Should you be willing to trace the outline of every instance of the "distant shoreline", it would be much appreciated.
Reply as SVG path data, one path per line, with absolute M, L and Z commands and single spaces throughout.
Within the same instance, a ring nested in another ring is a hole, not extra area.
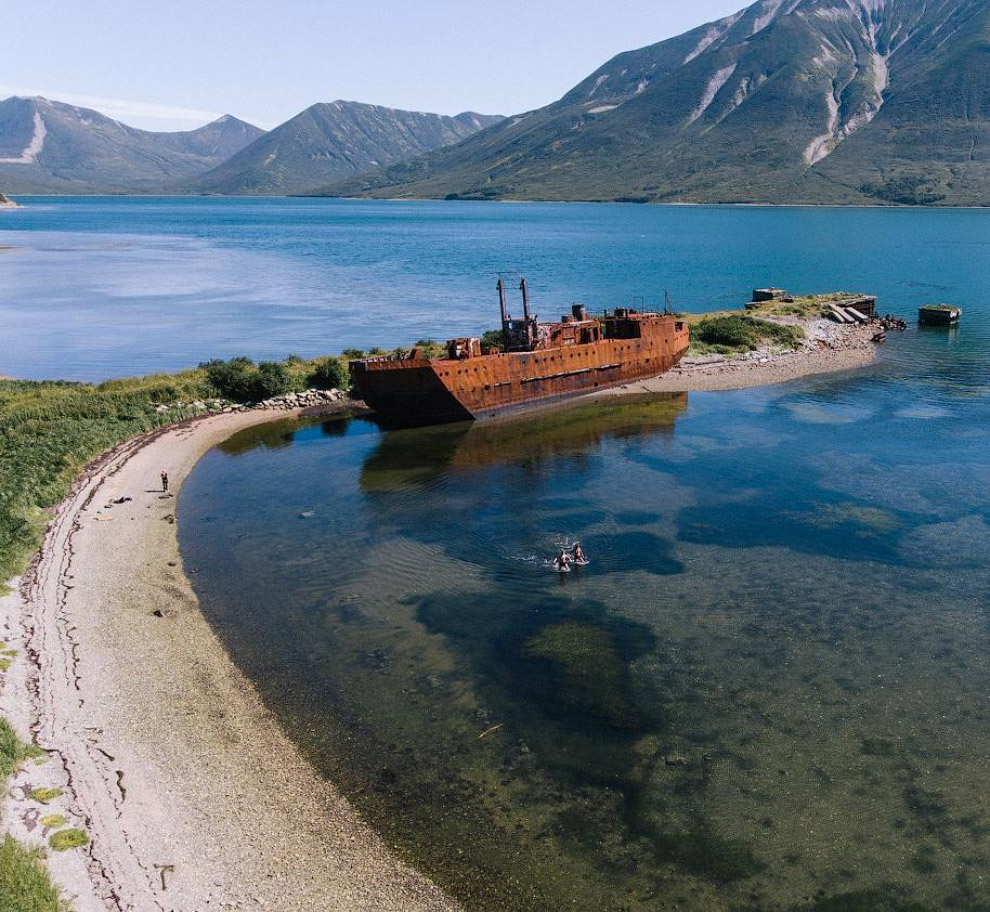
M 449 200 L 437 197 L 376 197 L 312 196 L 304 194 L 280 195 L 273 194 L 241 195 L 174 194 L 166 193 L 99 193 L 83 194 L 37 193 L 19 193 L 18 198 L 46 199 L 138 199 L 287 201 L 298 200 L 330 200 L 355 203 L 420 203 L 534 205 L 578 205 L 617 206 L 643 208 L 768 209 L 898 211 L 989 211 L 990 206 L 975 206 L 923 205 L 891 203 L 884 204 L 842 203 L 797 203 L 658 201 L 640 202 L 620 200 L 493 199 L 489 200 L 467 199 Z M 0 208 L 24 208 L 16 203 L 9 207 L 0 205 Z

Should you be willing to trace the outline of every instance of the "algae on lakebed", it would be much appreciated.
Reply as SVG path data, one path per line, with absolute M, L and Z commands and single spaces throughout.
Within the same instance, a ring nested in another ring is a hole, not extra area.
M 600 627 L 570 622 L 565 622 L 544 627 L 528 639 L 523 646 L 523 655 L 531 659 L 545 660 L 551 664 L 557 692 L 563 705 L 570 709 L 590 715 L 617 728 L 637 729 L 643 722 L 628 696 L 625 666 L 608 631 Z

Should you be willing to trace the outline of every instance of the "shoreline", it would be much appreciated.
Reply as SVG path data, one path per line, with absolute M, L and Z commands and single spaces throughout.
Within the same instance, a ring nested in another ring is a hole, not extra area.
M 202 613 L 178 553 L 174 495 L 199 459 L 216 445 L 244 428 L 286 418 L 340 414 L 346 409 L 331 406 L 325 409 L 263 410 L 212 415 L 137 437 L 91 464 L 55 512 L 41 550 L 15 591 L 0 600 L 0 628 L 18 654 L 5 678 L 0 708 L 23 737 L 29 731 L 50 759 L 42 765 L 28 764 L 15 777 L 3 808 L 3 823 L 16 838 L 31 846 L 48 836 L 38 817 L 62 813 L 91 837 L 87 848 L 51 855 L 48 868 L 76 912 L 112 909 L 199 912 L 217 909 L 453 911 L 459 907 L 423 875 L 398 860 L 346 799 L 305 760 L 231 660 Z M 64 794 L 41 808 L 27 794 L 36 787 L 63 788 Z M 162 468 L 170 473 L 172 497 L 155 490 Z
M 30 733 L 50 759 L 19 770 L 2 807 L 2 823 L 22 843 L 42 846 L 50 833 L 39 820 L 60 813 L 91 837 L 86 849 L 50 854 L 49 870 L 77 912 L 112 909 L 196 912 L 217 909 L 453 911 L 461 907 L 424 876 L 396 858 L 347 800 L 305 760 L 264 705 L 253 685 L 238 671 L 203 614 L 179 554 L 175 522 L 176 494 L 202 455 L 240 430 L 281 419 L 343 414 L 351 408 L 340 402 L 295 409 L 284 404 L 212 414 L 135 437 L 91 464 L 56 509 L 40 551 L 12 593 L 0 598 L 0 639 L 18 651 L 0 692 L 0 709 L 23 738 Z M 759 352 L 745 359 L 694 358 L 656 379 L 601 391 L 597 398 L 644 393 L 738 390 L 866 367 L 877 359 L 872 327 L 821 327 L 798 352 Z M 64 794 L 41 808 L 29 793 L 38 787 L 64 790 Z M 170 474 L 171 496 L 156 490 L 161 469 Z
M 871 340 L 877 331 L 875 326 L 869 325 L 843 327 L 821 319 L 804 325 L 811 330 L 811 340 L 796 351 L 777 353 L 764 350 L 743 358 L 685 358 L 679 366 L 654 379 L 627 385 L 601 394 L 606 395 L 628 392 L 688 392 L 731 391 L 777 385 L 812 376 L 826 375 L 864 368 L 876 363 L 878 345 Z
M 660 201 L 638 202 L 623 200 L 507 198 L 489 199 L 447 199 L 443 197 L 411 197 L 333 196 L 302 194 L 195 194 L 157 193 L 35 193 L 17 193 L 18 197 L 45 199 L 168 199 L 187 200 L 192 199 L 215 200 L 336 200 L 360 203 L 390 202 L 409 203 L 476 203 L 526 205 L 550 204 L 612 206 L 643 206 L 673 208 L 765 209 L 864 210 L 986 211 L 990 205 L 930 205 L 887 202 L 868 203 L 864 202 L 837 203 L 732 201 L 722 202 L 676 201 Z M 23 204 L 15 204 L 12 208 L 23 208 Z

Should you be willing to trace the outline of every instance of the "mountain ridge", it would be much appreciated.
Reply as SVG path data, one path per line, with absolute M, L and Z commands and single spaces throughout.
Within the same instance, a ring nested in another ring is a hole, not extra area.
M 408 111 L 351 101 L 338 100 L 315 104 L 256 140 L 206 174 L 179 183 L 173 189 L 180 192 L 235 194 L 283 194 L 304 193 L 332 180 L 366 172 L 378 166 L 388 166 L 410 157 L 455 143 L 501 120 L 500 116 L 465 112 L 453 117 L 429 113 Z
M 0 102 L 0 179 L 7 192 L 24 193 L 136 192 L 154 190 L 173 180 L 211 169 L 265 132 L 228 114 L 196 130 L 158 133 L 131 127 L 94 110 L 38 97 L 14 96 Z
M 990 9 L 980 0 L 760 0 L 739 12 L 666 41 L 617 55 L 551 105 L 516 116 L 454 146 L 369 175 L 320 189 L 325 194 L 483 199 L 571 199 L 681 202 L 990 204 Z

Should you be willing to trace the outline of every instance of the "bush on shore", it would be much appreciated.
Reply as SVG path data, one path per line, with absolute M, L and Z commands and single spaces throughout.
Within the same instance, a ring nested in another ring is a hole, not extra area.
M 349 385 L 349 380 L 347 370 L 338 358 L 328 358 L 319 362 L 308 377 L 308 387 L 316 389 L 326 390 L 335 389 L 346 389 Z
M 296 367 L 304 362 L 296 360 L 283 364 L 272 362 L 262 362 L 256 366 L 250 358 L 238 357 L 228 361 L 214 360 L 201 364 L 200 368 L 205 371 L 207 381 L 214 394 L 228 400 L 243 403 L 260 401 L 293 392 L 301 391 L 304 385 L 296 372 L 290 371 L 289 365 Z
M 805 336 L 803 329 L 797 326 L 787 326 L 742 315 L 731 315 L 714 317 L 700 321 L 692 330 L 692 341 L 696 348 L 727 354 L 755 351 L 766 345 L 789 349 L 797 348 Z

